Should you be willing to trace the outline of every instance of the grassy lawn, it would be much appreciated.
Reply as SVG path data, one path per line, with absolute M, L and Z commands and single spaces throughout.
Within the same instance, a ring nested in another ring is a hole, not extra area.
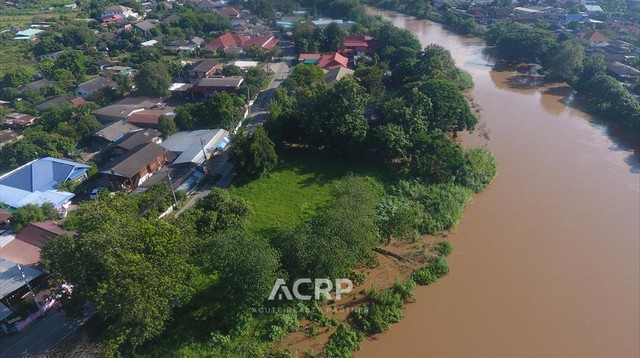
M 383 181 L 383 173 L 365 164 L 354 163 L 336 159 L 325 155 L 313 154 L 299 150 L 289 150 L 279 153 L 281 160 L 285 162 L 268 177 L 244 184 L 240 183 L 233 188 L 233 192 L 246 200 L 253 211 L 248 227 L 249 231 L 253 233 L 273 237 L 283 230 L 292 226 L 312 216 L 319 206 L 327 202 L 332 192 L 332 182 L 350 173 L 362 175 L 368 175 Z

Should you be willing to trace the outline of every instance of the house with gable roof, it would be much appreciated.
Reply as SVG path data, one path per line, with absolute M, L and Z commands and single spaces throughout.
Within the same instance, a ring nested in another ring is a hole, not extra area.
M 0 202 L 12 208 L 16 209 L 29 204 L 41 205 L 47 202 L 51 203 L 62 215 L 66 215 L 66 209 L 75 194 L 57 190 L 58 184 L 71 180 L 82 181 L 87 178 L 87 171 L 91 166 L 67 160 L 46 157 L 32 161 L 5 174 L 0 177 Z

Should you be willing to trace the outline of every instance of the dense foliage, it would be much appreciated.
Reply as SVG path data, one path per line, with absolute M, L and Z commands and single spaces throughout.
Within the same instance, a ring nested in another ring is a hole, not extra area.
M 254 131 L 251 135 L 246 135 L 240 134 L 235 136 L 229 152 L 229 157 L 237 172 L 247 178 L 257 178 L 267 174 L 274 169 L 278 162 L 278 156 L 275 149 L 275 145 L 267 135 L 264 129 L 261 127 Z

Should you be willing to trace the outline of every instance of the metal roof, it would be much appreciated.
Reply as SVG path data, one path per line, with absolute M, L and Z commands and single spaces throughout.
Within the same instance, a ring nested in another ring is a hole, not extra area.
M 22 276 L 20 271 L 17 266 L 17 264 L 6 259 L 0 258 L 0 300 L 25 285 L 25 281 Z M 27 266 L 22 266 L 22 268 L 25 273 L 26 278 L 30 281 L 42 274 L 40 271 Z
M 179 155 L 172 164 L 191 163 L 200 164 L 204 162 L 203 146 L 208 158 L 213 153 L 221 142 L 228 136 L 229 132 L 223 129 L 215 129 L 213 130 L 198 130 L 186 132 L 178 132 L 163 141 L 160 145 L 167 149 Z
M 57 184 L 65 181 L 68 179 L 77 177 L 86 171 L 90 166 L 66 160 L 47 157 L 32 161 L 12 171 L 0 176 L 0 202 L 15 208 L 18 208 L 28 204 L 33 204 L 40 205 L 46 202 L 50 202 L 57 207 L 69 200 L 74 196 L 74 194 L 56 190 Z

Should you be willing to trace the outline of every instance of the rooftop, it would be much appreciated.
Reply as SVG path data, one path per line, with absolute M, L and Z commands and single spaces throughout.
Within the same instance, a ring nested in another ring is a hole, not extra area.
M 107 124 L 98 129 L 90 135 L 97 137 L 102 138 L 110 142 L 115 142 L 122 138 L 128 133 L 134 131 L 139 130 L 140 128 L 123 120 L 112 122 Z
M 221 129 L 214 129 L 212 130 L 200 130 L 180 132 L 176 133 L 163 141 L 160 145 L 167 149 L 179 155 L 171 164 L 192 163 L 200 164 L 204 162 L 203 146 L 208 158 L 226 139 L 228 144 L 228 131 Z
M 131 178 L 152 162 L 165 153 L 165 148 L 155 143 L 147 143 L 131 150 L 119 158 L 113 163 L 100 172 L 103 173 L 115 175 L 128 178 Z
M 56 185 L 69 179 L 74 179 L 79 177 L 85 173 L 90 166 L 66 160 L 47 157 L 30 162 L 10 172 L 0 176 L 0 202 L 15 208 L 18 208 L 28 204 L 35 204 L 40 205 L 46 202 L 50 202 L 57 207 L 69 200 L 74 196 L 74 194 L 56 190 Z
M 16 263 L 2 258 L 0 258 L 0 299 L 4 298 L 25 285 L 25 281 Z M 43 274 L 39 271 L 27 266 L 22 266 L 22 268 L 28 281 L 30 281 Z

